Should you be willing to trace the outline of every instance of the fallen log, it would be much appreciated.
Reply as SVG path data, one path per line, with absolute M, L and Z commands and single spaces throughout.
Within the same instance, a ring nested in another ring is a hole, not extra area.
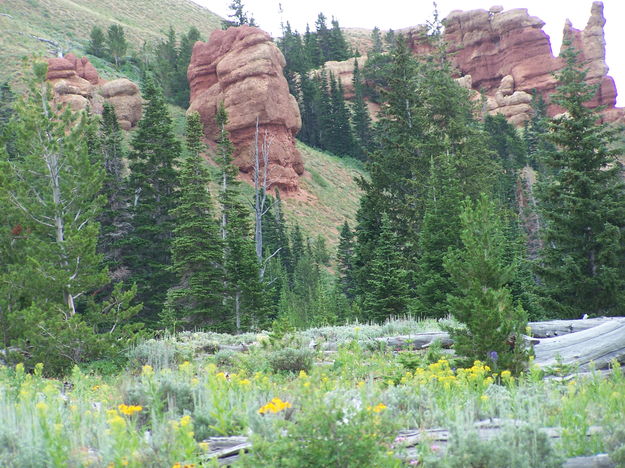
M 546 338 L 574 333 L 595 327 L 604 323 L 616 320 L 617 321 L 623 319 L 620 317 L 600 317 L 602 318 L 597 318 L 573 320 L 555 320 L 539 322 L 529 322 L 528 325 L 531 329 L 531 336 L 537 338 Z
M 610 320 L 591 328 L 562 336 L 533 340 L 538 342 L 534 345 L 535 363 L 541 367 L 548 367 L 560 364 L 577 367 L 581 371 L 596 369 L 607 369 L 610 365 L 611 361 L 615 359 L 620 362 L 625 362 L 625 318 Z
M 401 457 L 406 460 L 418 458 L 418 446 L 424 443 L 436 445 L 438 453 L 443 456 L 447 449 L 447 445 L 451 437 L 451 430 L 435 427 L 434 429 L 425 429 L 400 431 L 395 440 L 395 446 L 403 448 Z M 209 450 L 204 457 L 207 461 L 215 458 L 220 464 L 228 466 L 239 458 L 240 453 L 252 449 L 252 444 L 246 436 L 233 436 L 231 437 L 213 437 L 205 440 L 209 445 Z M 483 421 L 478 421 L 474 425 L 478 437 L 483 440 L 489 440 L 495 438 L 503 428 L 518 425 L 527 424 L 522 421 L 495 419 Z M 613 468 L 615 465 L 605 453 L 592 456 L 568 458 L 562 468 Z M 541 428 L 540 431 L 546 434 L 552 440 L 559 439 L 562 435 L 562 428 Z M 587 438 L 603 432 L 602 427 L 592 426 L 587 430 Z
M 396 349 L 418 350 L 425 349 L 438 340 L 444 348 L 448 348 L 452 346 L 453 342 L 447 332 L 441 332 L 429 332 L 411 335 L 404 335 L 392 337 L 382 337 L 374 339 L 379 342 L 384 343 L 389 347 Z

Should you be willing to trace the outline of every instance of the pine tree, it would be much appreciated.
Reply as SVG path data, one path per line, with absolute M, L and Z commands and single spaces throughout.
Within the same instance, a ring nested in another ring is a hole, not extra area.
M 114 24 L 108 28 L 106 42 L 108 51 L 113 59 L 116 67 L 119 67 L 121 59 L 125 56 L 128 48 L 128 43 L 125 38 L 124 30 L 121 26 Z
M 341 291 L 351 302 L 355 297 L 355 287 L 356 289 L 354 274 L 354 234 L 346 220 L 341 229 L 337 253 L 338 275 L 338 281 Z
M 549 139 L 557 148 L 544 155 L 543 161 L 549 170 L 540 181 L 539 196 L 543 225 L 543 250 L 537 269 L 542 283 L 546 310 L 556 318 L 580 318 L 583 314 L 596 315 L 621 315 L 623 311 L 623 292 L 625 288 L 625 187 L 621 177 L 621 166 L 616 157 L 623 149 L 610 149 L 616 140 L 616 131 L 598 122 L 597 111 L 583 105 L 594 96 L 596 89 L 586 84 L 586 71 L 577 64 L 578 53 L 568 43 L 561 55 L 566 65 L 557 75 L 559 86 L 552 100 L 566 111 L 565 115 L 549 123 Z
M 86 53 L 102 58 L 106 57 L 107 50 L 106 49 L 106 37 L 102 29 L 98 26 L 94 26 L 90 33 L 90 39 L 86 49 Z
M 189 83 L 187 77 L 187 70 L 190 63 L 193 47 L 196 42 L 202 40 L 200 33 L 193 25 L 187 33 L 182 35 L 178 51 L 175 80 L 176 86 L 173 97 L 173 103 L 186 109 L 189 105 L 190 94 Z
M 102 258 L 97 253 L 98 225 L 96 221 L 103 199 L 99 195 L 103 177 L 103 165 L 90 154 L 87 136 L 95 122 L 85 114 L 75 114 L 51 103 L 52 91 L 45 79 L 47 67 L 38 63 L 35 67 L 35 79 L 15 108 L 15 117 L 10 124 L 15 137 L 15 157 L 9 156 L 4 148 L 0 148 L 0 202 L 8 202 L 1 211 L 10 224 L 10 243 L 0 242 L 4 262 L 13 262 L 0 267 L 0 289 L 9 294 L 0 301 L 0 314 L 10 325 L 4 338 L 25 353 L 21 358 L 32 363 L 45 362 L 50 372 L 59 372 L 71 365 L 98 358 L 118 347 L 127 337 L 124 322 L 139 309 L 127 306 L 133 292 L 124 293 L 117 287 L 117 298 L 104 304 L 96 304 L 87 297 L 108 283 L 108 272 L 101 267 Z M 21 286 L 20 290 L 12 292 L 5 290 L 9 286 Z
M 372 45 L 368 55 L 380 54 L 384 52 L 382 38 L 380 30 L 376 25 L 371 33 L 371 37 Z
M 515 306 L 509 286 L 514 276 L 515 265 L 506 262 L 506 251 L 508 247 L 500 220 L 500 213 L 496 204 L 484 195 L 475 203 L 466 200 L 461 214 L 462 230 L 461 235 L 462 247 L 449 253 L 445 260 L 445 268 L 457 290 L 448 296 L 449 311 L 463 325 L 449 328 L 457 355 L 467 358 L 467 363 L 471 364 L 475 360 L 486 361 L 491 365 L 496 364 L 499 368 L 519 372 L 523 367 L 526 356 L 522 338 L 527 322 L 526 314 L 521 306 Z
M 127 182 L 123 173 L 125 152 L 123 148 L 123 136 L 113 108 L 109 103 L 105 102 L 99 132 L 99 150 L 102 156 L 104 168 L 104 178 L 101 193 L 105 200 L 103 208 L 98 218 L 101 227 L 98 243 L 98 251 L 102 256 L 109 270 L 113 281 L 120 281 L 128 274 L 127 269 L 123 263 L 122 241 L 130 232 L 132 228 L 132 217 Z
M 245 7 L 242 2 L 242 0 L 233 0 L 229 6 L 229 7 L 233 14 L 227 15 L 234 20 L 233 21 L 229 21 L 224 24 L 230 26 L 243 26 L 241 25 L 257 26 L 253 17 L 250 15 L 248 20 L 248 16 L 249 13 L 245 11 Z
M 381 232 L 375 250 L 371 264 L 371 272 L 367 280 L 367 287 L 364 293 L 362 304 L 363 314 L 366 319 L 381 322 L 392 317 L 396 317 L 408 313 L 409 297 L 408 272 L 403 266 L 404 260 L 397 246 L 398 241 L 391 225 L 389 217 L 385 214 L 382 218 L 381 225 Z
M 345 103 L 342 86 L 331 73 L 330 75 L 330 92 L 329 96 L 330 104 L 330 113 L 327 128 L 327 138 L 322 142 L 323 148 L 339 156 L 352 155 L 354 152 L 354 141 L 352 131 L 350 124 L 350 115 Z
M 145 82 L 143 96 L 147 103 L 144 107 L 144 113 L 132 138 L 132 149 L 128 156 L 131 171 L 130 180 L 130 190 L 134 197 L 133 204 L 133 230 L 125 242 L 126 255 L 126 263 L 130 268 L 132 280 L 138 284 L 138 296 L 145 306 L 143 317 L 147 320 L 155 321 L 164 301 L 167 290 L 172 286 L 174 279 L 169 267 L 171 263 L 171 238 L 175 223 L 170 213 L 176 204 L 178 180 L 175 168 L 182 149 L 174 135 L 171 120 L 161 90 L 156 87 L 152 79 L 148 77 Z
M 188 154 L 181 166 L 179 177 L 179 200 L 171 215 L 177 221 L 173 230 L 171 270 L 176 274 L 177 284 L 168 290 L 163 320 L 166 326 L 176 328 L 177 323 L 183 327 L 198 326 L 211 326 L 223 320 L 222 299 L 223 295 L 221 290 L 223 283 L 222 246 L 217 222 L 213 214 L 213 205 L 208 187 L 210 180 L 206 164 L 201 157 L 203 129 L 199 114 L 195 113 L 187 117 L 186 128 L 186 146 Z
M 354 131 L 354 136 L 356 143 L 352 154 L 360 160 L 365 160 L 368 152 L 372 149 L 372 143 L 371 120 L 367 106 L 364 99 L 363 83 L 357 60 L 354 61 L 353 83 L 354 93 L 352 118 L 351 120 Z
M 460 243 L 460 207 L 462 199 L 462 195 L 453 161 L 449 155 L 442 155 L 432 159 L 428 185 L 429 189 L 422 228 L 419 233 L 418 244 L 419 255 L 417 281 L 417 310 L 420 316 L 441 318 L 448 314 L 447 301 L 447 295 L 456 291 L 453 284 L 443 265 L 445 256 L 449 249 L 458 248 Z

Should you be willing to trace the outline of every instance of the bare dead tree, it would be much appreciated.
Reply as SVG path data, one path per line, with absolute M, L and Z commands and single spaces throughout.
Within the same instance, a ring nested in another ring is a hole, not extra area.
M 260 266 L 259 270 L 259 274 L 261 281 L 263 280 L 267 264 L 281 249 L 280 247 L 266 258 L 264 257 L 263 234 L 263 218 L 271 208 L 272 204 L 267 198 L 267 191 L 273 182 L 270 178 L 270 170 L 269 166 L 270 156 L 270 149 L 273 142 L 274 138 L 269 136 L 267 129 L 263 134 L 262 143 L 260 139 L 259 120 L 257 116 L 256 123 L 254 153 L 254 168 L 252 176 L 255 191 L 254 198 L 252 205 L 255 216 L 255 249 L 257 258 Z

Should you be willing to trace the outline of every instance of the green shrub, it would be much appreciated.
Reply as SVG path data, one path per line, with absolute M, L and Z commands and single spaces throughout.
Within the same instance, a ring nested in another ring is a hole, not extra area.
M 136 370 L 145 365 L 150 365 L 157 371 L 166 368 L 173 368 L 183 360 L 181 354 L 172 340 L 166 339 L 155 340 L 151 339 L 137 345 L 128 352 L 128 359 L 130 367 Z
M 308 349 L 284 348 L 269 353 L 267 358 L 271 367 L 275 372 L 286 371 L 296 373 L 302 371 L 302 370 L 308 372 L 312 368 L 313 362 L 313 352 Z
M 214 357 L 215 363 L 218 367 L 227 367 L 233 365 L 237 353 L 231 350 L 224 349 L 217 352 Z

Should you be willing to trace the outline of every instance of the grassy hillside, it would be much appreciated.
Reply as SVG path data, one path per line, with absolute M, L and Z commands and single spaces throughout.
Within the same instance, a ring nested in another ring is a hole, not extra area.
M 361 191 L 354 180 L 364 174 L 364 170 L 358 161 L 348 158 L 341 158 L 310 148 L 302 143 L 298 143 L 298 148 L 302 153 L 305 163 L 306 172 L 300 180 L 303 195 L 284 198 L 284 210 L 288 221 L 293 223 L 297 221 L 305 232 L 315 238 L 319 233 L 326 238 L 330 245 L 338 244 L 339 230 L 346 219 L 353 228 L 356 212 L 358 208 Z
M 55 47 L 38 40 L 31 36 L 48 39 L 59 44 L 63 52 L 84 50 L 93 26 L 98 25 L 104 29 L 114 23 L 120 24 L 124 29 L 128 40 L 132 46 L 129 55 L 146 41 L 151 41 L 162 37 L 170 25 L 179 33 L 185 32 L 194 25 L 206 39 L 213 30 L 220 28 L 220 17 L 188 0 L 9 0 L 0 2 L 0 64 L 0 80 L 6 80 L 20 69 L 21 58 L 35 54 L 47 56 L 55 53 Z

